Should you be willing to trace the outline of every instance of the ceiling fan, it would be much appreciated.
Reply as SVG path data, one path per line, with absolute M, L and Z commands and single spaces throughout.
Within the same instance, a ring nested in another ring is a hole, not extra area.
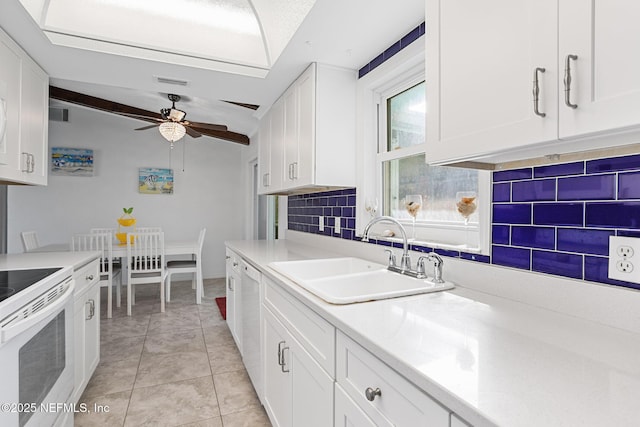
M 168 94 L 168 98 L 172 103 L 171 108 L 162 108 L 160 112 L 162 119 L 152 118 L 158 123 L 138 128 L 134 130 L 147 130 L 158 126 L 163 137 L 172 143 L 181 138 L 185 133 L 194 138 L 202 137 L 202 133 L 193 128 L 208 129 L 218 131 L 227 131 L 227 126 L 223 125 L 196 122 L 192 122 L 185 120 L 186 112 L 176 108 L 175 103 L 181 100 L 180 95 Z M 146 119 L 149 117 L 135 114 L 129 116 L 137 118 Z
M 143 130 L 155 127 L 163 127 L 175 129 L 183 135 L 187 134 L 194 138 L 204 135 L 249 146 L 249 140 L 248 136 L 228 130 L 227 126 L 223 125 L 189 121 L 185 120 L 186 112 L 175 107 L 175 103 L 181 100 L 179 95 L 168 94 L 168 98 L 172 103 L 171 108 L 164 108 L 158 113 L 84 94 L 61 88 L 50 86 L 50 98 L 75 104 L 152 123 L 151 125 L 135 129 Z M 171 139 L 164 137 L 171 142 L 176 141 L 180 138 Z

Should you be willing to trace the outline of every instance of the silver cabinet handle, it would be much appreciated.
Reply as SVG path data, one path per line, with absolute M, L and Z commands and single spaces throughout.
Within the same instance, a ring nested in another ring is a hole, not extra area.
M 232 285 L 233 281 L 233 278 L 229 278 L 228 282 L 228 286 L 229 290 L 233 291 L 234 289 Z
M 546 113 L 539 111 L 539 95 L 540 91 L 539 84 L 539 76 L 538 78 L 539 73 L 543 73 L 547 70 L 544 68 L 538 67 L 534 69 L 533 78 L 533 97 L 534 113 L 541 117 L 545 117 Z
M 89 275 L 85 277 L 85 280 L 90 281 L 91 281 L 95 278 L 94 277 L 93 275 Z
M 285 369 L 286 363 L 284 359 L 284 352 L 289 349 L 288 345 L 287 347 L 282 347 L 282 358 L 280 366 L 283 373 L 287 373 L 290 372 L 289 369 Z
M 374 389 L 370 387 L 368 387 L 365 391 L 365 395 L 367 399 L 368 400 L 373 402 L 376 397 L 377 396 L 381 396 L 381 392 L 380 388 L 376 388 Z
M 89 299 L 85 304 L 85 305 L 88 304 L 89 306 L 89 312 L 87 317 L 85 317 L 85 320 L 91 320 L 95 315 L 95 302 L 93 299 Z
M 571 74 L 571 68 L 570 61 L 579 59 L 577 55 L 569 54 L 571 55 L 567 55 L 565 63 L 565 73 L 564 77 L 565 95 L 565 103 L 567 107 L 574 109 L 579 106 L 576 104 L 572 104 L 570 100 L 571 83 L 572 79 Z

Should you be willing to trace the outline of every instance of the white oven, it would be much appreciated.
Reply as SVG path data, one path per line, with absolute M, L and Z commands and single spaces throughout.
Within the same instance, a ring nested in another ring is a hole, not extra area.
M 0 425 L 15 427 L 53 426 L 68 418 L 73 409 L 67 403 L 74 387 L 73 359 L 74 352 L 73 325 L 73 298 L 74 282 L 71 276 L 71 269 L 18 270 L 0 273 L 5 275 L 9 273 L 39 271 L 43 274 L 53 271 L 0 303 Z M 11 289 L 12 284 L 3 287 Z

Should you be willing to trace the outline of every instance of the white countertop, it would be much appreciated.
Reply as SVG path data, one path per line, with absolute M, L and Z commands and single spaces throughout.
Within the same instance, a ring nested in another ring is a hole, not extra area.
M 287 285 L 288 291 L 301 298 L 303 302 L 441 403 L 474 425 L 527 426 L 636 426 L 640 424 L 640 406 L 636 402 L 640 392 L 640 335 L 560 313 L 460 287 L 450 291 L 341 306 L 325 303 L 268 267 L 268 262 L 343 255 L 283 240 L 278 241 L 233 241 L 226 244 L 268 275 Z
M 60 267 L 71 267 L 75 270 L 81 267 L 99 256 L 99 252 L 78 252 L 63 251 L 59 252 L 35 252 L 11 254 L 4 254 L 0 255 L 0 270 L 35 268 Z

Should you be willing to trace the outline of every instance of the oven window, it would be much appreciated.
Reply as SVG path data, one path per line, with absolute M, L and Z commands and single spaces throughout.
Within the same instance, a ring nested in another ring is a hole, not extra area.
M 44 400 L 61 375 L 66 365 L 65 354 L 65 311 L 63 310 L 32 338 L 19 350 L 19 402 L 23 404 L 30 404 L 34 403 L 39 406 Z M 33 414 L 32 412 L 19 412 L 19 427 L 24 426 Z

